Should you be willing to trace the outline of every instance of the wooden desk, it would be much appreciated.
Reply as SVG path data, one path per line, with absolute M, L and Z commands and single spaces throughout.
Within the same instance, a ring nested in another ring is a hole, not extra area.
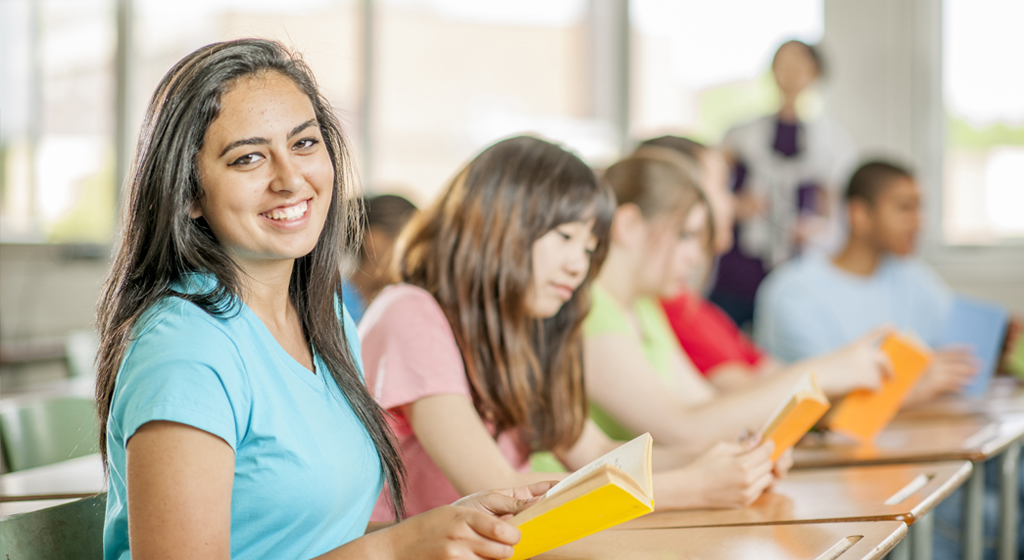
M 822 560 L 865 560 L 882 558 L 907 532 L 906 524 L 898 521 L 874 521 L 809 524 L 622 530 L 601 532 L 535 557 L 539 560 L 621 560 L 643 558 L 656 558 L 660 560 Z
M 623 529 L 756 525 L 819 522 L 896 520 L 911 524 L 922 517 L 967 480 L 972 470 L 971 462 L 966 461 L 851 467 L 832 469 L 809 469 L 792 472 L 771 491 L 763 495 L 748 508 L 724 510 L 696 510 L 652 513 L 619 526 Z
M 900 412 L 897 416 L 895 421 L 908 420 L 923 420 L 941 418 L 948 418 L 954 416 L 986 416 L 1010 414 L 1024 412 L 1024 385 L 1015 378 L 1000 377 L 993 381 L 988 392 L 984 398 L 971 398 L 960 395 L 948 395 L 937 399 L 929 403 Z
M 964 542 L 964 560 L 981 560 L 983 546 L 982 536 L 984 487 L 984 470 L 979 464 L 1001 454 L 1001 502 L 999 559 L 1007 560 L 1017 557 L 1018 475 L 1021 441 L 1024 436 L 1024 413 L 986 411 L 979 414 L 909 418 L 905 414 L 884 430 L 873 444 L 859 445 L 830 434 L 815 443 L 798 446 L 794 451 L 794 466 L 798 468 L 954 460 L 971 460 L 975 467 L 965 489 Z
M 66 495 L 79 496 L 96 494 L 106 490 L 106 482 L 103 475 L 103 464 L 99 453 L 44 466 L 0 475 L 0 516 L 4 516 L 44 508 L 70 501 L 70 499 L 56 499 L 57 496 Z
M 794 449 L 794 468 L 805 468 L 954 460 L 984 461 L 999 454 L 1024 436 L 1024 414 L 1007 414 L 1003 415 L 963 416 L 922 420 L 902 420 L 887 427 L 873 444 L 860 445 L 830 433 L 815 442 L 805 443 Z

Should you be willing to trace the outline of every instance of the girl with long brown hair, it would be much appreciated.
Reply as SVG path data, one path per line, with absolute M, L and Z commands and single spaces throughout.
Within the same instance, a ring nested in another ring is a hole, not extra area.
M 545 486 L 479 494 L 391 526 L 367 523 L 385 479 L 392 488 L 403 488 L 402 464 L 383 414 L 363 384 L 355 326 L 341 306 L 341 256 L 352 231 L 344 196 L 353 186 L 348 150 L 339 124 L 304 63 L 275 42 L 251 39 L 209 45 L 183 58 L 162 80 L 147 111 L 129 184 L 123 225 L 97 314 L 101 337 L 96 398 L 102 427 L 100 445 L 110 476 L 103 549 L 105 558 L 398 558 L 509 557 L 519 532 L 498 517 L 515 512 Z M 403 517 L 403 501 L 394 501 L 395 516 Z
M 414 513 L 497 484 L 521 485 L 561 476 L 529 472 L 530 453 L 550 450 L 571 470 L 579 467 L 617 446 L 588 419 L 583 373 L 582 321 L 590 309 L 590 285 L 608 251 L 608 234 L 615 205 L 612 193 L 578 157 L 551 143 L 533 137 L 515 137 L 490 146 L 467 165 L 433 206 L 421 212 L 404 230 L 396 250 L 398 275 L 402 283 L 384 289 L 365 314 L 359 328 L 369 389 L 388 412 L 410 475 L 404 494 L 391 490 Z M 655 451 L 656 502 L 661 509 L 728 506 L 750 493 L 762 465 L 746 460 L 726 464 L 715 457 L 699 457 L 658 446 Z M 386 500 L 382 496 L 372 519 L 390 518 Z

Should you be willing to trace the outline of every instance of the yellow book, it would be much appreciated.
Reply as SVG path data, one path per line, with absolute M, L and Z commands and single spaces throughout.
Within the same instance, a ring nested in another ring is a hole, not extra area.
M 932 354 L 924 345 L 905 335 L 894 333 L 887 336 L 883 341 L 880 348 L 887 354 L 892 364 L 893 374 L 891 378 L 884 380 L 879 390 L 873 391 L 864 389 L 853 391 L 839 404 L 830 424 L 831 430 L 852 438 L 861 443 L 872 442 L 896 414 L 910 391 L 919 380 L 931 362 Z
M 775 443 L 772 460 L 776 460 L 787 450 L 795 445 L 820 419 L 830 407 L 830 402 L 818 386 L 814 372 L 803 375 L 790 396 L 769 419 L 760 432 L 762 442 L 771 438 Z
M 653 441 L 649 433 L 645 433 L 575 472 L 552 488 L 536 503 L 513 517 L 509 522 L 521 530 L 522 538 L 515 548 L 513 560 L 528 558 L 651 512 L 654 508 L 651 458 Z

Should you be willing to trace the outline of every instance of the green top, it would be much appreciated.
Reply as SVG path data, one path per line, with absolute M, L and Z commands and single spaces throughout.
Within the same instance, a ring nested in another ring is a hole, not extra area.
M 673 383 L 672 357 L 679 344 L 661 307 L 653 298 L 643 298 L 634 303 L 633 310 L 641 332 L 640 344 L 649 363 L 661 380 L 668 386 Z M 586 338 L 606 334 L 622 334 L 636 338 L 636 333 L 630 326 L 630 321 L 626 312 L 605 290 L 595 283 L 592 287 L 592 307 L 584 322 L 583 331 Z M 627 441 L 636 436 L 620 424 L 599 406 L 591 402 L 590 417 L 612 439 Z

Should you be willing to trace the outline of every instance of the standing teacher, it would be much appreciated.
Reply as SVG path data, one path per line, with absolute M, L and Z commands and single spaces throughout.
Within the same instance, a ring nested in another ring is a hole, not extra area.
M 833 207 L 838 199 L 836 192 L 856 163 L 856 153 L 852 141 L 835 123 L 823 117 L 801 121 L 797 111 L 798 97 L 822 75 L 822 62 L 816 47 L 792 39 L 781 45 L 774 55 L 771 68 L 782 101 L 778 112 L 732 127 L 724 137 L 720 148 L 733 168 L 733 189 L 736 195 L 736 245 L 720 259 L 716 281 L 709 299 L 725 310 L 739 326 L 743 326 L 752 320 L 754 298 L 758 285 L 772 267 L 811 246 L 826 245 L 835 228 Z

